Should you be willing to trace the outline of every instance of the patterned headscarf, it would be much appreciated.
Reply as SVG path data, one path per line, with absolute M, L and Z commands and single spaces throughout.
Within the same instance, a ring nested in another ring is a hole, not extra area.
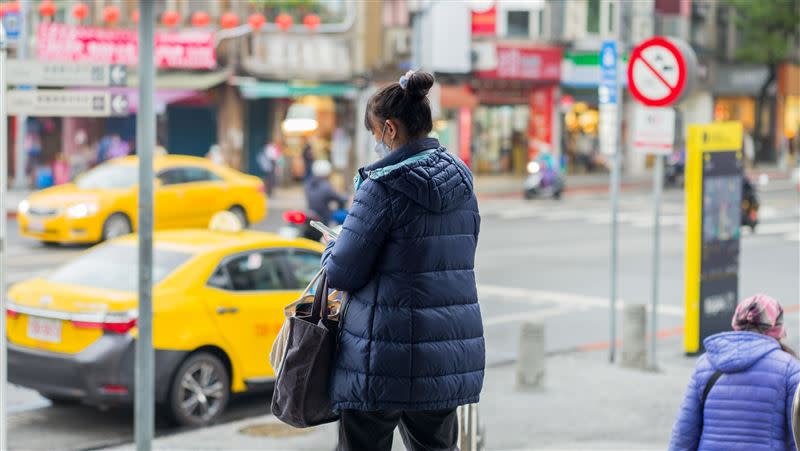
M 737 306 L 732 322 L 732 326 L 735 331 L 749 331 L 756 332 L 770 336 L 778 340 L 780 340 L 786 336 L 783 324 L 783 310 L 777 300 L 763 294 L 759 294 L 746 299 Z

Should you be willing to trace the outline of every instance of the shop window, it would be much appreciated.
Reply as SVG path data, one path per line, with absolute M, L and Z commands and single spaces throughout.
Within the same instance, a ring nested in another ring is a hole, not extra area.
M 587 5 L 587 32 L 596 34 L 600 32 L 600 0 L 588 0 Z
M 506 35 L 509 37 L 530 37 L 530 13 L 527 11 L 508 11 L 507 16 L 507 30 Z

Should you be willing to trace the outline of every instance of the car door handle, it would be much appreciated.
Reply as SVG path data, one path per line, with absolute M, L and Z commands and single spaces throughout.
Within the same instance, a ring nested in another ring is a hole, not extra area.
M 216 310 L 219 315 L 229 314 L 233 314 L 238 313 L 239 309 L 235 307 L 218 307 Z

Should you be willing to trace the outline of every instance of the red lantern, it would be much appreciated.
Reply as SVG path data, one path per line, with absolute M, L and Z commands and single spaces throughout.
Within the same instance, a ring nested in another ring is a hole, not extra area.
M 89 14 L 89 8 L 86 4 L 81 2 L 74 5 L 72 9 L 72 15 L 80 21 L 84 20 Z
M 162 24 L 168 27 L 172 27 L 176 26 L 180 22 L 181 18 L 179 13 L 175 11 L 165 11 L 162 15 L 161 20 Z
M 192 22 L 193 26 L 200 27 L 205 27 L 209 25 L 211 21 L 209 14 L 203 11 L 196 11 L 192 16 Z
M 287 14 L 283 13 L 278 15 L 275 19 L 276 24 L 281 30 L 286 31 L 293 25 L 293 17 Z
M 104 8 L 103 13 L 103 18 L 105 23 L 112 25 L 118 22 L 120 17 L 120 12 L 119 8 L 113 5 L 109 5 Z
M 266 23 L 266 19 L 264 15 L 256 13 L 249 16 L 248 21 L 249 25 L 256 31 L 261 29 Z
M 321 20 L 319 16 L 315 14 L 309 14 L 304 17 L 304 24 L 307 28 L 311 30 L 315 30 L 320 24 Z
M 140 18 L 140 14 L 138 9 L 133 11 L 131 18 L 134 23 L 138 23 Z
M 55 15 L 57 8 L 55 4 L 52 0 L 43 0 L 39 6 L 39 12 L 42 17 L 52 18 Z
M 233 28 L 239 25 L 239 18 L 235 13 L 231 12 L 226 12 L 221 16 L 220 21 L 221 26 L 226 29 Z

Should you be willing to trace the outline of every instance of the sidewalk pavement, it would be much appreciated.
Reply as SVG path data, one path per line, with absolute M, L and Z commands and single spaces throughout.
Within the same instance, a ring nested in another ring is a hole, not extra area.
M 479 413 L 485 432 L 486 449 L 500 451 L 523 450 L 575 451 L 596 450 L 662 450 L 667 447 L 671 429 L 694 364 L 694 359 L 685 357 L 682 352 L 682 337 L 676 336 L 659 341 L 659 370 L 654 372 L 622 368 L 608 364 L 607 351 L 576 352 L 551 356 L 546 359 L 545 388 L 539 391 L 518 391 L 515 387 L 515 365 L 509 364 L 488 368 Z M 198 430 L 157 438 L 153 448 L 159 450 L 333 450 L 337 439 L 337 425 L 331 424 L 308 430 L 297 430 L 284 425 L 271 416 L 262 416 Z M 396 433 L 393 451 L 405 449 Z M 119 451 L 134 450 L 133 444 L 113 449 Z

